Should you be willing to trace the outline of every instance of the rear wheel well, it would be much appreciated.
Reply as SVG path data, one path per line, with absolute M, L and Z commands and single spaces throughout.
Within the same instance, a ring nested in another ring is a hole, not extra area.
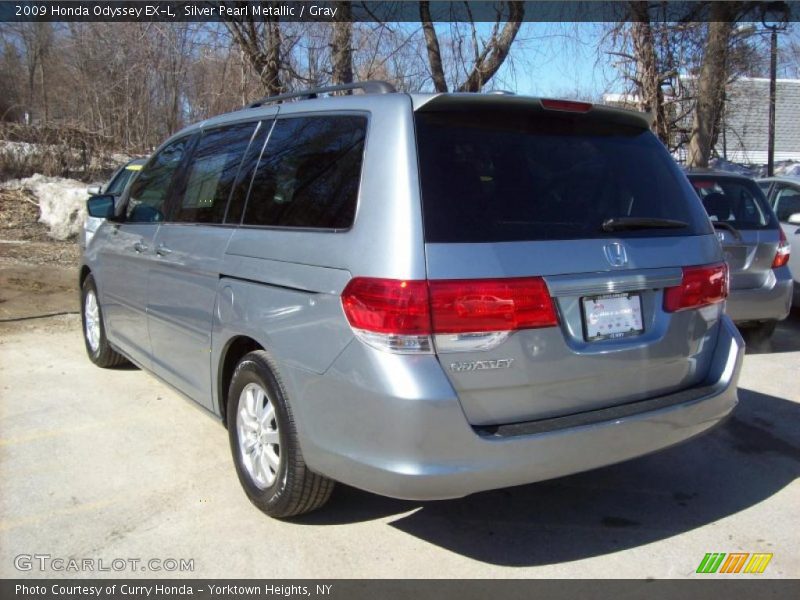
M 227 426 L 226 420 L 228 395 L 231 380 L 236 366 L 243 357 L 250 352 L 264 349 L 258 342 L 253 339 L 246 336 L 239 336 L 230 340 L 221 360 L 218 387 L 219 407 L 223 422 Z
M 82 288 L 83 284 L 85 280 L 91 272 L 91 271 L 88 266 L 84 265 L 83 265 L 80 270 L 79 277 L 79 288 Z

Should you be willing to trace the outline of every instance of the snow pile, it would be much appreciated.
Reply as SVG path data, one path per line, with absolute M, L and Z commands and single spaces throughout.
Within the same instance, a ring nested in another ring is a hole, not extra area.
M 758 176 L 756 170 L 750 166 L 746 166 L 728 161 L 722 158 L 709 160 L 709 166 L 715 169 L 727 172 L 735 173 L 751 177 L 755 177 Z
M 25 157 L 40 153 L 42 149 L 42 145 L 25 142 L 17 142 L 5 140 L 0 140 L 0 152 L 7 153 L 20 157 Z
M 47 226 L 51 237 L 62 240 L 78 234 L 81 229 L 86 218 L 86 203 L 87 197 L 86 184 L 76 180 L 54 177 L 49 177 L 38 174 L 24 179 L 13 180 L 0 184 L 0 188 L 14 190 L 24 190 L 32 194 L 38 203 L 40 211 L 39 221 Z
M 800 177 L 800 163 L 796 162 L 787 162 L 787 163 L 776 166 L 775 171 L 775 175 L 787 176 Z

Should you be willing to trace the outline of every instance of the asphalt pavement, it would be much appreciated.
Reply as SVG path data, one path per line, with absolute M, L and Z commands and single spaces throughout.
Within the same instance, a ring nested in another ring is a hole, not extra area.
M 770 346 L 748 351 L 740 383 L 740 403 L 731 419 L 711 433 L 672 449 L 622 464 L 548 482 L 483 493 L 459 500 L 420 503 L 388 499 L 340 485 L 324 510 L 287 522 L 272 520 L 254 508 L 241 491 L 231 463 L 226 432 L 217 421 L 147 373 L 134 369 L 100 370 L 85 357 L 77 316 L 68 314 L 0 328 L 0 577 L 157 577 L 358 578 L 705 577 L 694 573 L 706 552 L 773 553 L 772 559 L 761 577 L 800 577 L 800 336 L 800 315 L 796 311 L 778 330 Z M 91 560 L 95 570 L 64 571 L 70 558 Z M 96 571 L 118 559 L 126 563 L 121 570 Z

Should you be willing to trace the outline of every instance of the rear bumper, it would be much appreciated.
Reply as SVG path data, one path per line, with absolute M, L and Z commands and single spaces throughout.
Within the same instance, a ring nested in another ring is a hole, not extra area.
M 456 498 L 480 491 L 541 481 L 616 463 L 666 448 L 705 432 L 725 419 L 737 403 L 737 384 L 745 345 L 730 319 L 723 317 L 720 324 L 718 342 L 706 383 L 694 394 L 684 392 L 643 402 L 641 412 L 629 405 L 617 414 L 598 412 L 598 419 L 585 419 L 580 424 L 554 427 L 536 425 L 531 428 L 493 432 L 471 427 L 466 421 L 457 398 L 434 356 L 404 357 L 373 351 L 358 343 L 351 344 L 323 377 L 290 369 L 288 374 L 295 393 L 298 431 L 306 461 L 312 469 L 350 485 L 390 497 L 418 500 Z
M 781 320 L 787 317 L 791 307 L 794 287 L 792 277 L 788 267 L 783 267 L 778 269 L 773 269 L 766 283 L 762 287 L 751 289 L 736 289 L 731 291 L 727 300 L 726 312 L 734 322 L 739 323 L 750 321 L 775 320 Z

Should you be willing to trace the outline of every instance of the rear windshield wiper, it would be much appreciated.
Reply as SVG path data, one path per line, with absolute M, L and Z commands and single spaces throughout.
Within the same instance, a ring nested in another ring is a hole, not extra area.
M 731 232 L 736 239 L 740 241 L 742 240 L 741 234 L 738 229 L 737 229 L 732 225 L 730 223 L 717 221 L 711 221 L 714 227 L 724 229 Z
M 688 227 L 688 223 L 678 220 L 656 218 L 636 217 L 613 217 L 605 220 L 601 225 L 601 229 L 607 232 L 627 230 L 650 229 L 678 229 Z

